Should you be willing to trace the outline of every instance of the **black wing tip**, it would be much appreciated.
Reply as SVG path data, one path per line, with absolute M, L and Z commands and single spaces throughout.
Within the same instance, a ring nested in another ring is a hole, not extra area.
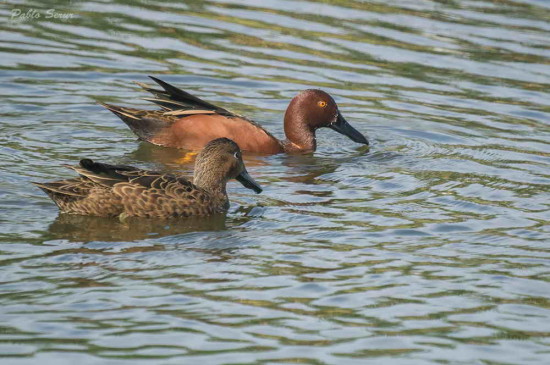
M 150 78 L 163 88 L 170 98 L 178 101 L 182 101 L 186 102 L 191 103 L 192 108 L 199 107 L 211 110 L 217 113 L 228 115 L 233 115 L 232 113 L 225 109 L 217 106 L 189 93 L 189 92 L 182 90 L 172 85 L 153 76 L 149 75 L 148 77 Z
M 154 82 L 158 84 L 164 88 L 164 84 L 165 85 L 173 86 L 166 82 L 156 77 L 149 75 L 147 76 L 152 79 Z
M 197 98 L 172 85 L 158 78 L 149 75 L 150 78 L 163 88 L 166 93 L 173 97 L 174 96 L 181 96 L 195 98 Z
M 93 160 L 92 160 L 88 158 L 83 158 L 85 159 L 81 159 L 79 163 L 81 167 L 86 168 L 88 168 L 96 164 L 95 163 Z

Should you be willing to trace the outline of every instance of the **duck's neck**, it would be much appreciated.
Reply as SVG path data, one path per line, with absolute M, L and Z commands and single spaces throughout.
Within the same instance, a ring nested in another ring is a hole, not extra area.
M 297 123 L 290 124 L 285 121 L 285 134 L 287 138 L 283 143 L 283 146 L 286 152 L 312 152 L 316 150 L 316 142 L 315 131 L 310 128 L 306 123 Z
M 304 98 L 302 93 L 292 99 L 285 113 L 284 120 L 284 129 L 287 139 L 283 142 L 283 146 L 286 152 L 310 152 L 315 151 L 316 147 L 315 129 L 308 122 L 304 113 L 301 101 Z
M 221 174 L 217 174 L 213 171 L 210 171 L 201 169 L 195 171 L 193 180 L 193 184 L 200 188 L 201 188 L 208 192 L 210 196 L 214 199 L 215 203 L 224 209 L 227 209 L 229 206 L 229 202 L 226 190 L 226 185 L 227 181 L 226 177 Z

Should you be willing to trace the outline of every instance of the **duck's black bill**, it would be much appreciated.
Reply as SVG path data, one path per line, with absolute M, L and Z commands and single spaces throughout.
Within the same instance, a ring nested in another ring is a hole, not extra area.
M 250 176 L 246 170 L 243 170 L 236 178 L 237 182 L 238 181 L 245 187 L 252 190 L 258 194 L 262 192 L 262 189 L 258 183 Z
M 342 134 L 346 136 L 355 142 L 367 145 L 369 145 L 367 138 L 348 123 L 340 113 L 338 113 L 337 119 L 335 123 L 331 124 L 329 127 L 337 132 Z

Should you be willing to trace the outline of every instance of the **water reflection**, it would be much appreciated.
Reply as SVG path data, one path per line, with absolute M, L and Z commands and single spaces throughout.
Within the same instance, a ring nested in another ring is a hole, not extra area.
M 164 169 L 169 169 L 182 172 L 191 178 L 192 176 L 194 165 L 198 151 L 180 149 L 157 146 L 146 142 L 136 141 L 136 147 L 132 152 L 124 154 L 124 158 L 129 161 L 141 161 L 157 165 Z M 248 170 L 253 167 L 265 166 L 267 163 L 264 156 L 251 154 L 244 152 L 243 159 Z
M 66 214 L 61 213 L 49 227 L 47 232 L 55 239 L 64 239 L 73 242 L 89 242 L 94 241 L 117 242 L 130 242 L 163 237 L 192 232 L 209 231 L 220 231 L 226 229 L 225 221 L 226 215 L 222 214 L 206 217 L 190 217 L 183 219 L 171 219 L 165 220 L 130 217 L 122 221 L 115 218 L 96 217 Z
M 161 147 L 145 142 L 135 140 L 135 146 L 132 152 L 126 153 L 125 156 L 128 160 L 141 161 L 149 163 L 159 164 L 174 168 L 179 168 L 180 170 L 192 172 L 196 155 L 188 153 L 193 151 L 188 151 L 172 148 Z

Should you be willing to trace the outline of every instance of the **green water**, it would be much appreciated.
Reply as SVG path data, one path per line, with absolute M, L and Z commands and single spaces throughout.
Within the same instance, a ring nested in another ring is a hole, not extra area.
M 0 4 L 0 358 L 1 364 L 287 364 L 541 364 L 550 362 L 550 93 L 550 1 L 445 1 L 142 1 L 8 1 Z M 59 215 L 54 204 L 30 183 L 74 176 L 62 166 L 84 157 L 152 169 L 192 171 L 192 165 L 180 163 L 185 152 L 141 144 L 119 119 L 95 103 L 104 102 L 153 108 L 133 81 L 147 82 L 152 74 L 221 106 L 254 119 L 282 138 L 282 116 L 290 99 L 303 88 L 322 88 L 333 95 L 346 119 L 372 141 L 369 150 L 328 129 L 318 132 L 318 152 L 301 156 L 244 156 L 249 172 L 265 189 L 257 196 L 233 181 L 228 187 L 232 207 L 225 218 L 177 221 L 119 220 Z M 33 8 L 38 18 L 15 17 L 18 8 L 23 15 Z

